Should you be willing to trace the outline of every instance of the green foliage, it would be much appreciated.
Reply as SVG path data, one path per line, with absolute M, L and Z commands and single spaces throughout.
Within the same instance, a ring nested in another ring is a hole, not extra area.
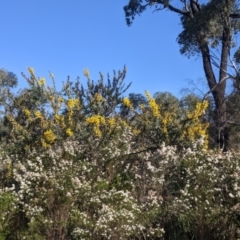
M 238 203 L 238 186 L 238 179 L 236 178 L 239 164 L 239 155 L 233 155 L 229 153 L 223 156 L 212 152 L 207 153 L 198 150 L 193 152 L 188 152 L 183 155 L 178 175 L 179 180 L 184 182 L 180 189 L 180 195 L 174 198 L 173 203 L 169 203 L 171 204 L 180 224 L 184 227 L 184 231 L 198 237 L 197 239 L 236 239 L 236 232 L 232 231 L 233 228 L 237 229 L 238 225 L 236 221 L 238 213 L 232 210 L 237 208 L 236 204 Z M 169 233 L 171 235 L 171 229 Z
M 180 52 L 188 57 L 196 55 L 202 57 L 203 68 L 209 88 L 208 94 L 211 93 L 214 101 L 214 112 L 211 124 L 211 133 L 214 144 L 217 148 L 221 148 L 226 152 L 230 145 L 229 141 L 230 137 L 233 133 L 230 129 L 232 124 L 227 113 L 229 105 L 226 98 L 228 91 L 226 82 L 229 79 L 235 80 L 235 88 L 240 89 L 239 79 L 239 49 L 236 49 L 237 44 L 236 40 L 239 34 L 240 28 L 239 1 L 221 1 L 217 0 L 205 1 L 185 0 L 187 1 L 172 1 L 164 0 L 160 1 L 150 0 L 130 0 L 124 8 L 127 24 L 130 25 L 134 19 L 136 15 L 140 15 L 147 9 L 153 6 L 157 7 L 155 12 L 165 9 L 169 10 L 180 16 L 182 31 L 178 36 L 177 40 L 180 46 Z M 233 68 L 235 72 L 235 76 L 229 71 L 229 67 Z M 229 55 L 233 52 L 233 58 Z M 214 71 L 216 67 L 218 70 Z
M 84 89 L 79 80 L 75 84 L 69 80 L 65 83 L 60 91 L 56 90 L 55 83 L 52 88 L 45 85 L 45 79 L 36 77 L 33 69 L 29 67 L 30 77 L 24 76 L 29 84 L 29 88 L 22 91 L 16 96 L 11 96 L 11 108 L 7 110 L 5 118 L 5 125 L 12 129 L 12 133 L 11 138 L 8 134 L 5 138 L 8 142 L 10 138 L 12 144 L 9 145 L 15 153 L 22 153 L 34 147 L 38 146 L 47 147 L 57 141 L 61 141 L 73 135 L 78 136 L 78 139 L 84 142 L 90 140 L 92 134 L 91 129 L 98 135 L 102 134 L 101 129 L 103 124 L 94 126 L 100 115 L 105 125 L 113 123 L 112 116 L 116 115 L 116 111 L 122 100 L 121 95 L 127 90 L 130 85 L 124 86 L 124 80 L 126 72 L 125 66 L 122 72 L 115 72 L 112 81 L 108 75 L 107 84 L 104 83 L 103 77 L 100 73 L 100 80 L 96 82 L 92 81 L 88 72 L 84 73 L 87 79 L 87 89 Z M 103 131 L 110 133 L 113 128 L 104 128 Z M 87 131 L 82 131 L 82 129 L 90 129 Z M 52 77 L 53 83 L 55 78 Z
M 123 106 L 122 108 L 123 112 L 128 114 L 123 116 L 127 118 L 128 125 L 132 127 L 133 132 L 136 137 L 135 141 L 143 148 L 148 149 L 153 149 L 159 147 L 164 142 L 171 145 L 177 145 L 179 148 L 189 146 L 193 140 L 199 139 L 201 137 L 205 138 L 207 148 L 208 142 L 207 132 L 208 124 L 203 122 L 202 116 L 209 105 L 207 101 L 202 102 L 198 99 L 190 95 L 181 101 L 179 100 L 171 94 L 167 92 L 160 93 L 160 92 L 155 93 L 153 98 L 147 91 L 145 100 L 142 96 L 133 99 L 133 104 L 130 98 L 131 94 L 128 98 L 124 98 Z
M 9 89 L 17 86 L 17 78 L 15 74 L 11 72 L 9 72 L 3 69 L 0 69 L 0 106 L 3 105 L 5 105 L 7 101 L 7 97 L 8 91 Z
M 5 126 L 4 125 L 4 115 L 7 110 L 9 106 L 11 93 L 10 92 L 11 89 L 17 86 L 17 78 L 15 74 L 6 70 L 2 69 L 0 69 L 0 140 L 1 142 L 2 138 L 6 136 L 9 132 L 9 128 Z
M 134 110 L 138 112 L 141 112 L 140 106 L 143 105 L 147 105 L 147 100 L 145 96 L 141 94 L 130 93 L 128 96 L 129 99 L 131 103 Z M 130 111 L 128 107 L 123 104 L 120 107 L 120 111 L 121 117 L 125 118 L 126 117 L 134 117 L 128 114 L 130 114 Z
M 129 98 L 123 98 L 122 94 L 126 88 L 121 88 L 125 74 L 120 73 L 106 84 L 101 80 L 96 83 L 90 80 L 90 74 L 88 70 L 84 72 L 88 82 L 87 88 L 80 87 L 79 83 L 75 85 L 69 80 L 60 91 L 46 86 L 43 80 L 35 77 L 33 69 L 29 69 L 30 75 L 29 81 L 30 87 L 11 100 L 12 107 L 7 112 L 8 123 L 11 128 L 12 139 L 7 148 L 3 140 L 1 144 L 0 171 L 1 175 L 0 190 L 0 215 L 5 217 L 0 219 L 0 237 L 8 239 L 44 239 L 48 240 L 71 239 L 120 239 L 166 239 L 221 239 L 222 235 L 229 239 L 237 239 L 239 232 L 238 220 L 240 195 L 239 166 L 239 154 L 224 154 L 207 150 L 204 139 L 200 136 L 206 133 L 205 125 L 200 120 L 208 104 L 190 95 L 181 101 L 168 93 L 156 93 L 153 98 L 147 91 L 146 96 L 131 94 Z M 31 106 L 23 98 L 24 94 L 31 98 Z M 118 111 L 118 107 L 123 111 L 128 110 L 127 114 Z M 183 139 L 175 139 L 176 135 Z M 173 142 L 176 146 L 170 146 Z
M 202 100 L 197 96 L 193 94 L 189 94 L 187 95 L 182 98 L 180 103 L 182 108 L 183 108 L 189 111 L 193 111 L 197 103 L 198 102 Z
M 179 34 L 178 38 L 178 42 L 180 45 L 180 52 L 185 55 L 190 56 L 200 53 L 199 43 L 202 37 L 206 38 L 207 36 L 209 42 L 209 46 L 214 49 L 218 48 L 222 40 L 222 34 L 224 29 L 225 23 L 225 19 L 228 18 L 231 13 L 237 9 L 232 3 L 228 5 L 223 1 L 210 1 L 206 4 L 201 4 L 201 12 L 196 15 L 193 19 L 183 15 L 181 19 L 183 28 L 184 30 Z M 239 32 L 240 28 L 239 21 L 233 20 L 231 24 L 232 31 L 236 34 Z M 232 41 L 231 45 L 233 46 L 236 44 Z
M 3 240 L 11 233 L 11 226 L 15 213 L 17 212 L 16 199 L 14 195 L 15 194 L 10 191 L 11 192 L 4 192 L 0 191 L 0 233 L 0 239 Z

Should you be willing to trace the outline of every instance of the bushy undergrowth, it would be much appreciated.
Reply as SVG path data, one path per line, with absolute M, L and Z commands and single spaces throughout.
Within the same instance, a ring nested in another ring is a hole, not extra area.
M 6 239 L 169 239 L 238 239 L 239 235 L 240 202 L 240 155 L 231 153 L 221 154 L 195 147 L 184 150 L 180 153 L 173 147 L 163 145 L 154 152 L 136 153 L 136 149 L 132 149 L 131 139 L 132 133 L 126 128 L 109 146 L 102 147 L 91 154 L 91 158 L 85 158 L 84 152 L 89 148 L 73 140 L 68 140 L 61 146 L 53 146 L 41 154 L 33 151 L 26 158 L 24 164 L 17 156 L 10 156 L 2 155 L 2 167 L 7 175 L 11 175 L 12 184 L 1 189 L 1 230 L 1 236 L 10 236 Z M 9 162 L 13 162 L 13 171 L 9 173 Z M 97 150 L 99 141 L 95 140 L 93 144 Z
M 20 96 L 11 100 L 14 107 L 7 111 L 6 120 L 11 128 L 8 141 L 1 141 L 0 149 L 0 239 L 57 240 L 74 239 L 170 239 L 197 239 L 239 239 L 240 201 L 240 153 L 236 153 L 207 150 L 206 124 L 201 124 L 201 115 L 207 106 L 206 102 L 198 103 L 195 109 L 184 114 L 175 115 L 162 110 L 160 105 L 147 92 L 148 105 L 141 106 L 142 112 L 136 111 L 128 98 L 119 99 L 119 80 L 124 76 L 119 73 L 119 78 L 115 78 L 113 87 L 110 82 L 99 93 L 94 91 L 102 86 L 103 80 L 96 85 L 88 79 L 88 90 L 82 90 L 78 86 L 66 88 L 60 93 L 43 87 L 43 79 L 37 80 L 32 69 L 30 69 L 31 77 L 29 81 L 34 87 L 25 93 L 38 99 L 30 105 Z M 124 119 L 115 109 L 121 101 L 131 113 Z M 89 73 L 86 69 L 85 75 L 89 78 Z M 178 136 L 182 141 L 173 140 Z M 176 142 L 176 146 L 168 144 Z M 45 110 L 51 108 L 50 113 Z

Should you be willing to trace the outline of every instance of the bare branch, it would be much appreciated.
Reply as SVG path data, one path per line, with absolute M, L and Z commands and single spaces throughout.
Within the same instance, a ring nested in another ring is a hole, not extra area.
M 222 79 L 221 80 L 219 83 L 215 84 L 215 86 L 206 93 L 203 98 L 202 101 L 206 99 L 206 97 L 216 89 L 222 82 L 227 81 L 225 80 L 232 78 L 229 76 L 227 76 Z
M 169 3 L 164 2 L 166 1 L 161 0 L 157 0 L 156 3 L 160 4 L 164 7 L 161 9 L 167 8 L 171 11 L 172 11 L 179 14 L 189 17 L 190 17 L 190 12 L 186 10 L 187 11 L 184 11 L 173 6 Z M 183 3 L 187 1 L 185 0 L 181 0 L 182 3 L 183 1 Z M 160 8 L 159 10 L 161 10 Z
M 154 12 L 163 10 L 167 7 L 163 6 L 161 7 L 156 9 L 152 12 L 154 13 Z
M 225 70 L 223 69 L 221 69 L 220 65 L 214 60 L 213 59 L 212 57 L 211 61 L 214 66 L 222 70 L 222 71 L 230 77 L 228 78 L 234 78 L 234 76 Z M 228 66 L 232 67 L 234 66 L 230 65 Z M 216 59 L 218 59 L 217 56 Z M 220 80 L 219 84 L 221 82 Z
M 184 5 L 185 10 L 188 12 L 190 12 L 187 2 L 187 0 L 180 0 Z
M 231 66 L 235 71 L 237 74 L 239 71 L 239 70 L 232 59 L 230 55 L 230 52 L 229 54 L 229 58 L 231 65 Z
M 167 5 L 169 6 L 167 6 L 169 10 L 173 11 L 174 12 L 178 13 L 185 16 L 190 17 L 190 12 L 186 12 L 181 10 L 174 7 L 170 4 Z
M 231 18 L 235 18 L 233 19 L 237 18 L 240 18 L 240 14 L 237 14 L 233 13 L 228 16 Z
M 240 122 L 230 121 L 226 121 L 229 123 L 235 125 L 240 125 Z

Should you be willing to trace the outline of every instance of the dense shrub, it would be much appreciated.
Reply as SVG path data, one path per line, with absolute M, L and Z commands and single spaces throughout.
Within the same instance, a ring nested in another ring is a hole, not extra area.
M 45 79 L 36 79 L 33 69 L 30 69 L 29 88 L 16 97 L 10 96 L 12 107 L 7 109 L 5 119 L 9 131 L 8 139 L 1 142 L 0 159 L 0 239 L 105 239 L 239 239 L 240 157 L 239 153 L 222 153 L 207 149 L 206 124 L 202 123 L 201 117 L 207 106 L 207 102 L 198 102 L 193 109 L 170 111 L 161 105 L 159 95 L 156 99 L 146 92 L 146 102 L 136 110 L 130 99 L 121 97 L 124 88 L 120 91 L 125 74 L 125 70 L 114 76 L 113 83 L 109 80 L 105 86 L 101 75 L 100 81 L 96 83 L 90 80 L 89 73 L 86 69 L 85 74 L 88 80 L 88 89 L 67 82 L 61 91 L 44 86 Z M 128 110 L 128 114 L 122 115 L 116 110 L 119 106 Z M 24 101 L 26 94 L 32 100 Z
M 239 220 L 240 182 L 239 178 L 240 170 L 240 155 L 231 153 L 221 154 L 195 147 L 184 150 L 180 153 L 173 147 L 163 146 L 154 152 L 134 153 L 131 148 L 131 132 L 125 129 L 121 135 L 108 146 L 103 147 L 92 153 L 91 158 L 85 158 L 86 147 L 73 140 L 66 141 L 62 146 L 53 146 L 40 155 L 36 151 L 29 154 L 23 165 L 15 155 L 10 158 L 15 162 L 13 172 L 14 184 L 1 190 L 1 208 L 2 234 L 10 234 L 11 239 L 53 239 L 126 239 L 130 238 L 151 239 L 182 239 L 237 239 L 239 235 Z M 96 140 L 93 144 L 98 148 L 100 142 Z M 3 158 L 7 170 L 8 159 Z M 16 222 L 25 219 L 25 225 Z M 15 231 L 10 231 L 13 226 Z

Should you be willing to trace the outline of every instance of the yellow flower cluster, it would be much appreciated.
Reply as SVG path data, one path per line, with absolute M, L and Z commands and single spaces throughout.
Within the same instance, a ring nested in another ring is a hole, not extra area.
M 140 104 L 139 107 L 142 111 L 145 109 L 145 105 L 144 104 Z
M 131 103 L 130 99 L 125 97 L 124 99 L 123 97 L 123 104 L 127 107 L 131 109 L 133 108 Z
M 199 118 L 204 113 L 207 108 L 209 104 L 207 100 L 206 102 L 205 99 L 203 102 L 199 102 L 197 103 L 195 108 L 194 111 L 190 112 L 187 113 L 187 117 L 188 119 Z
M 57 101 L 58 99 L 58 102 L 63 103 L 64 101 L 65 100 L 61 97 L 58 97 Z
M 52 130 L 48 130 L 46 131 L 45 131 L 43 135 L 44 135 L 44 137 L 48 143 L 53 143 L 55 141 L 56 137 L 53 132 Z
M 67 101 L 67 105 L 70 110 L 71 110 L 75 107 L 79 106 L 79 100 L 77 99 L 70 99 Z
M 203 124 L 197 124 L 197 125 L 189 127 L 187 131 L 187 134 L 190 139 L 193 140 L 198 136 L 203 136 L 203 138 L 206 134 L 206 130 L 208 126 L 206 123 L 205 127 Z
M 89 77 L 90 77 L 90 73 L 88 69 L 86 68 L 84 68 L 84 73 L 83 71 L 84 75 L 84 76 Z
M 30 67 L 29 66 L 28 70 L 31 75 L 34 75 L 34 69 Z
M 167 126 L 173 122 L 174 118 L 174 113 L 166 112 L 165 112 L 161 118 L 161 119 L 163 126 L 163 132 L 166 134 L 168 134 L 168 130 Z
M 41 139 L 41 143 L 44 148 L 47 148 L 51 145 L 47 143 L 46 142 L 42 137 Z
M 35 111 L 34 114 L 36 118 L 41 118 L 42 117 L 40 112 L 39 111 Z
M 197 103 L 195 108 L 192 112 L 188 112 L 187 114 L 187 118 L 193 121 L 189 126 L 184 133 L 185 137 L 189 138 L 190 140 L 194 140 L 200 137 L 203 137 L 204 139 L 204 148 L 206 148 L 207 150 L 208 144 L 208 137 L 207 130 L 209 126 L 209 124 L 207 123 L 202 123 L 200 118 L 207 108 L 208 106 L 208 101 L 202 101 L 204 102 L 199 102 Z
M 39 83 L 40 87 L 41 86 L 45 85 L 46 80 L 43 78 L 41 78 L 38 83 Z
M 199 137 L 203 137 L 204 139 L 204 148 L 207 149 L 208 147 L 208 137 L 207 130 L 209 126 L 209 124 L 207 123 L 205 124 L 199 123 L 195 125 L 191 125 L 184 133 L 185 137 L 186 137 L 191 140 L 195 140 L 199 138 Z
M 86 121 L 88 124 L 92 124 L 96 125 L 105 124 L 105 118 L 102 116 L 98 115 L 94 115 L 86 119 Z
M 65 126 L 64 121 L 64 116 L 56 114 L 55 113 L 54 118 L 56 122 L 57 123 L 62 127 L 64 127 Z
M 66 133 L 69 137 L 73 136 L 74 133 L 73 132 L 70 128 L 67 128 Z
M 31 114 L 29 110 L 24 108 L 23 111 L 25 115 L 29 118 Z
M 145 96 L 147 97 L 149 106 L 151 110 L 154 117 L 160 117 L 160 110 L 159 106 L 156 102 L 154 98 L 153 99 L 148 91 L 145 91 Z
M 94 97 L 94 100 L 98 102 L 102 101 L 103 100 L 104 100 L 103 96 L 99 93 L 96 93 Z
M 135 136 L 136 136 L 141 133 L 141 130 L 134 128 L 133 127 L 132 131 Z
M 150 99 L 149 101 L 149 105 L 152 111 L 153 115 L 153 116 L 158 117 L 160 117 L 160 112 L 158 111 L 160 111 L 159 107 L 154 99 Z
M 105 118 L 99 115 L 94 115 L 88 118 L 86 118 L 86 122 L 89 124 L 92 124 L 94 126 L 94 130 L 95 134 L 99 137 L 103 136 L 102 135 L 100 128 L 101 123 L 102 124 L 105 124 L 106 123 Z
M 112 128 L 116 125 L 116 121 L 115 118 L 112 117 L 108 119 L 107 122 L 110 127 L 111 128 Z

